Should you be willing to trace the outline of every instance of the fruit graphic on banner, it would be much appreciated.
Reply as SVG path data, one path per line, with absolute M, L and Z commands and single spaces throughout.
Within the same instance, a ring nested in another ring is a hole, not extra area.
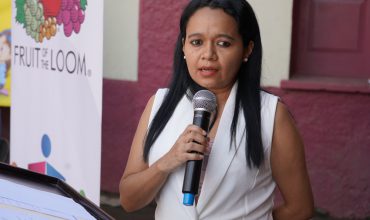
M 57 26 L 63 27 L 63 32 L 66 37 L 70 37 L 74 31 L 77 35 L 79 33 L 85 18 L 85 12 L 87 4 L 87 0 L 16 0 L 16 9 L 17 7 L 16 20 L 18 23 L 22 24 L 26 31 L 26 33 L 36 41 L 41 43 L 45 38 L 48 40 L 57 34 Z

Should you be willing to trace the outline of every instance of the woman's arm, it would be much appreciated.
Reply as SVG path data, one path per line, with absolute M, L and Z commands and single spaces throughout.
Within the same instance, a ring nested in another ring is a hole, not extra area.
M 131 147 L 125 170 L 121 179 L 119 187 L 120 195 L 120 200 L 122 205 L 126 211 L 134 211 L 143 207 L 150 203 L 153 199 L 158 191 L 165 181 L 168 174 L 161 171 L 158 167 L 154 165 L 149 168 L 148 164 L 143 160 L 143 144 L 147 128 L 151 110 L 154 100 L 154 95 L 148 102 L 139 122 Z
M 281 206 L 277 207 L 273 210 L 273 214 L 274 220 L 305 220 L 312 217 L 314 208 L 313 197 L 305 162 L 304 147 L 301 138 L 295 126 L 290 114 L 282 103 L 279 102 L 277 106 L 274 129 L 271 154 L 271 164 L 273 177 L 282 195 L 284 202 Z
M 141 117 L 131 146 L 131 150 L 128 159 L 125 170 L 121 179 L 119 187 L 121 204 L 125 209 L 127 211 L 134 211 L 144 207 L 152 201 L 165 182 L 169 174 L 176 168 L 184 163 L 188 160 L 198 160 L 203 159 L 203 156 L 199 154 L 189 153 L 193 151 L 204 152 L 207 146 L 207 142 L 204 131 L 198 127 L 190 124 L 179 137 L 176 142 L 172 147 L 170 151 L 157 161 L 150 166 L 144 161 L 143 154 L 143 148 L 151 111 L 154 100 L 154 95 L 149 101 Z M 194 143 L 193 141 L 200 143 L 201 144 Z

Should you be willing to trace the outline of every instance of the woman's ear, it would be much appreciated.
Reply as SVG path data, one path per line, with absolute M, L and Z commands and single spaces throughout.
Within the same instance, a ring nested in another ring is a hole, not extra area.
M 185 40 L 186 39 L 182 38 L 182 48 L 184 55 L 185 53 L 184 49 L 185 45 Z
M 248 60 L 248 59 L 252 52 L 254 47 L 254 42 L 252 41 L 250 41 L 247 47 L 244 49 L 243 60 Z

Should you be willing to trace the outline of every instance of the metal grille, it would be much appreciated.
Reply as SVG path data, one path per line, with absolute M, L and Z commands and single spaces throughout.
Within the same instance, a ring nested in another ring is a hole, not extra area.
M 203 110 L 211 113 L 215 111 L 217 104 L 215 95 L 211 92 L 207 90 L 199 90 L 194 96 L 192 101 L 194 110 Z

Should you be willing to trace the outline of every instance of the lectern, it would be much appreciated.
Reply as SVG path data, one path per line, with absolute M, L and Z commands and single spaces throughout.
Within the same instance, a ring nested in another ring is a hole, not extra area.
M 113 220 L 113 218 L 106 213 L 96 205 L 86 198 L 81 195 L 65 182 L 57 178 L 37 173 L 24 169 L 7 165 L 9 164 L 0 163 L 0 180 L 6 183 L 11 186 L 12 184 L 26 188 L 30 192 L 35 192 L 38 196 L 37 192 L 46 192 L 47 195 L 54 195 L 50 198 L 69 198 L 72 200 L 65 199 L 72 202 L 77 206 L 82 206 L 81 210 L 85 209 L 88 213 L 96 219 L 101 220 Z M 0 198 L 4 201 L 12 201 L 14 198 Z M 9 189 L 0 188 L 0 191 L 6 192 L 5 190 L 11 190 Z M 0 213 L 6 211 L 3 205 L 3 210 L 2 212 L 0 206 Z M 13 210 L 19 210 L 11 208 L 13 209 L 9 211 L 16 212 Z M 54 202 L 52 201 L 48 201 L 49 203 Z M 28 196 L 26 195 L 19 195 L 22 196 Z M 8 207 L 14 207 L 12 206 L 5 206 Z M 18 200 L 14 200 L 15 203 Z M 35 195 L 35 193 L 31 194 Z

